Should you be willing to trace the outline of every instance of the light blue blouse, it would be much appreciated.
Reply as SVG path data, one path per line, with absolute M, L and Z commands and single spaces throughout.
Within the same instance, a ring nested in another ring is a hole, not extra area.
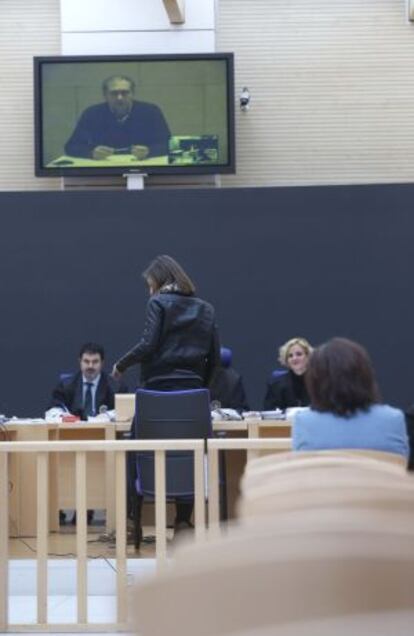
M 378 404 L 370 407 L 368 411 L 359 411 L 348 418 L 327 412 L 320 412 L 310 409 L 298 412 L 294 421 L 292 435 L 292 450 L 356 449 L 367 449 L 395 453 L 408 457 L 409 449 L 405 419 L 402 411 L 391 406 Z

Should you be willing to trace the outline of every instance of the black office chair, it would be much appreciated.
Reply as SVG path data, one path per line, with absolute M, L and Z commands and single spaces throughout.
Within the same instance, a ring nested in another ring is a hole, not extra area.
M 176 391 L 156 391 L 139 389 L 136 393 L 136 410 L 133 431 L 133 436 L 137 439 L 208 439 L 212 434 L 209 390 L 203 389 Z M 167 451 L 166 456 L 166 489 L 167 499 L 186 502 L 191 506 L 194 496 L 194 456 L 192 451 Z M 134 525 L 135 547 L 139 548 L 142 536 L 141 523 L 141 507 L 144 498 L 153 500 L 155 493 L 154 452 L 136 452 L 135 479 Z

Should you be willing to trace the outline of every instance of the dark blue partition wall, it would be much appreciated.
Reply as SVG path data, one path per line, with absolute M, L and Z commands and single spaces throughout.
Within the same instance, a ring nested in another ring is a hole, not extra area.
M 316 344 L 334 335 L 345 335 L 364 343 L 372 353 L 385 399 L 402 407 L 414 400 L 414 380 L 412 376 L 414 280 L 411 255 L 414 236 L 413 185 L 380 186 L 154 191 L 135 192 L 54 192 L 0 193 L 1 321 L 0 350 L 3 373 L 0 397 L 0 411 L 12 415 L 39 415 L 43 412 L 58 372 L 75 368 L 79 345 L 86 340 L 99 340 L 106 346 L 108 365 L 140 336 L 147 293 L 139 274 L 156 253 L 169 253 L 178 259 L 195 279 L 200 295 L 215 304 L 223 343 L 234 349 L 234 363 L 244 375 L 251 405 L 261 407 L 267 375 L 276 364 L 277 346 L 290 336 L 303 335 Z M 128 376 L 131 385 L 135 383 L 136 373 Z

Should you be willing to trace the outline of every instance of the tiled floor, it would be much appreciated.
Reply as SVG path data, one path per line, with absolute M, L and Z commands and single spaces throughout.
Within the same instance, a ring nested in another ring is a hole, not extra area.
M 52 624 L 63 623 L 76 623 L 76 561 L 72 559 L 54 559 L 48 561 L 48 579 L 49 583 L 48 610 L 48 622 Z M 116 582 L 115 563 L 113 559 L 102 560 L 98 559 L 88 562 L 88 622 L 97 624 L 116 622 L 116 609 L 115 588 Z M 36 561 L 31 559 L 10 560 L 9 573 L 9 624 L 36 624 Z M 155 559 L 128 559 L 127 572 L 130 585 L 155 571 Z
M 76 552 L 76 526 L 67 525 L 61 527 L 59 533 L 51 533 L 48 538 L 48 551 L 51 558 L 55 557 L 68 558 Z M 110 541 L 108 536 L 105 533 L 105 529 L 103 525 L 93 525 L 88 527 L 88 544 L 87 548 L 89 557 L 92 558 L 100 557 L 105 558 L 111 558 L 115 556 L 115 540 Z M 29 538 L 13 538 L 9 540 L 9 554 L 10 558 L 15 559 L 36 558 L 36 538 L 31 537 Z M 143 543 L 138 553 L 131 542 L 127 546 L 127 554 L 128 558 L 153 558 L 155 555 L 155 543 Z M 148 538 L 154 535 L 155 531 L 154 527 L 144 527 L 144 537 Z M 168 536 L 172 537 L 172 530 Z
M 48 564 L 48 624 L 55 624 L 75 624 L 77 619 L 76 592 L 76 528 L 68 524 L 60 527 L 60 533 L 52 533 L 48 538 L 49 559 Z M 116 623 L 116 579 L 115 542 L 108 540 L 102 523 L 97 520 L 88 529 L 88 622 L 95 624 L 94 631 L 99 630 L 99 623 Z M 36 588 L 36 538 L 15 538 L 9 540 L 9 614 L 10 632 L 13 625 L 35 625 L 37 609 Z M 128 586 L 155 571 L 155 544 L 149 541 L 141 544 L 141 549 L 137 552 L 132 544 L 127 545 L 127 562 Z M 155 529 L 149 526 L 144 528 L 144 537 L 149 539 L 154 535 Z M 168 534 L 168 538 L 172 539 L 172 529 Z

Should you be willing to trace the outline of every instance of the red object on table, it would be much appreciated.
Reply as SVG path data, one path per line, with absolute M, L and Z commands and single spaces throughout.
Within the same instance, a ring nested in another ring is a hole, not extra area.
M 72 423 L 80 421 L 80 417 L 75 415 L 69 414 L 67 415 L 63 415 L 62 418 L 62 422 L 65 423 Z

